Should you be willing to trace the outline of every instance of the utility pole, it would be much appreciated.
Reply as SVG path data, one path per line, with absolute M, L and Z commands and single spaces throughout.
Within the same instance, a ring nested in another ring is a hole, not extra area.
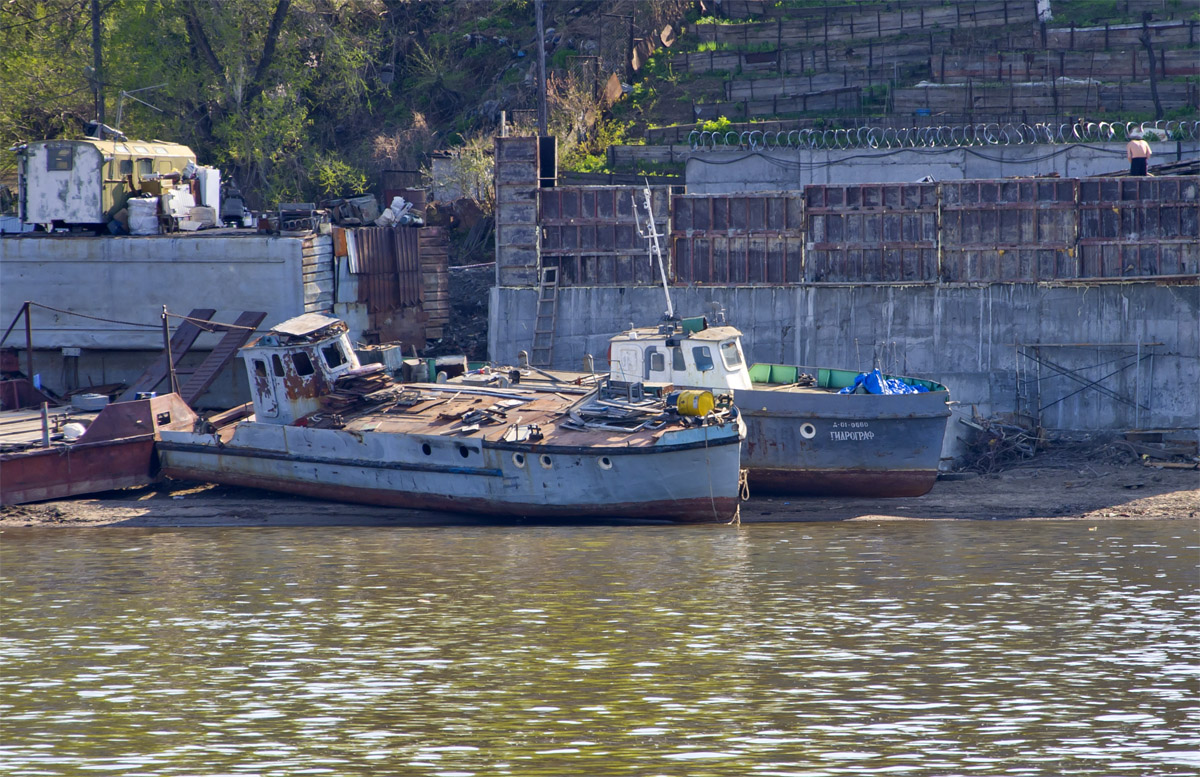
M 91 0 L 91 18 L 92 34 L 95 111 L 96 118 L 100 126 L 98 137 L 103 137 L 103 128 L 106 119 L 102 80 L 102 54 L 100 0 Z
M 538 54 L 538 117 L 539 137 L 546 137 L 548 133 L 548 126 L 546 96 L 546 87 L 545 46 L 544 27 L 543 0 L 535 0 Z

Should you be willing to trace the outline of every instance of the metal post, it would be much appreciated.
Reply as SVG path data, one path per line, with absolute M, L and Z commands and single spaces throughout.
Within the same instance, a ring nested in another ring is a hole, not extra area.
M 25 319 L 26 351 L 26 361 L 27 377 L 32 386 L 34 380 L 33 363 L 32 336 L 32 330 L 30 317 L 31 307 L 31 303 L 26 301 L 23 308 Z
M 169 381 L 170 392 L 178 395 L 179 389 L 174 363 L 170 340 L 167 305 L 162 305 L 162 326 L 164 345 L 167 362 Z
M 1142 343 L 1140 339 L 1137 342 L 1135 366 L 1135 429 L 1141 429 L 1140 417 L 1141 401 L 1140 372 L 1141 374 L 1141 349 Z
M 544 38 L 543 0 L 536 0 L 535 5 L 538 48 L 538 115 L 539 137 L 546 137 L 548 133 L 548 127 L 546 97 L 545 39 Z
M 50 434 L 48 414 L 48 402 L 41 402 L 42 443 L 43 447 L 50 447 Z
M 95 113 L 101 128 L 98 131 L 98 137 L 103 138 L 103 126 L 105 122 L 105 103 L 103 94 L 102 73 L 102 57 L 100 0 L 91 0 L 91 15 L 94 81 Z

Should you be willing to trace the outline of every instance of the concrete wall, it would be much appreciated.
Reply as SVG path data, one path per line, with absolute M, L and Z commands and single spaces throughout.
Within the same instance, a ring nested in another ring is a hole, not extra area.
M 128 350 L 162 348 L 160 309 L 165 304 L 171 312 L 185 314 L 195 308 L 217 308 L 215 320 L 232 321 L 243 310 L 266 311 L 268 325 L 305 312 L 305 291 L 302 281 L 304 240 L 300 238 L 247 235 L 232 236 L 128 237 L 103 238 L 38 236 L 0 238 L 0 318 L 6 327 L 26 300 L 111 321 L 93 321 L 34 308 L 34 347 L 40 349 L 75 348 Z M 219 336 L 203 334 L 196 347 L 211 348 Z M 133 326 L 118 321 L 150 326 Z
M 6 329 L 26 300 L 104 320 L 87 319 L 34 307 L 32 317 L 35 373 L 56 393 L 75 387 L 132 381 L 157 357 L 162 350 L 161 311 L 164 304 L 172 313 L 185 314 L 196 308 L 216 308 L 215 321 L 232 322 L 242 310 L 266 311 L 265 327 L 307 312 L 334 308 L 354 325 L 366 317 L 356 304 L 334 306 L 331 240 L 326 236 L 289 237 L 246 234 L 135 237 L 95 237 L 38 235 L 0 237 L 0 320 Z M 227 370 L 201 404 L 225 406 L 248 398 L 242 378 Z M 201 334 L 187 359 L 198 362 L 219 340 L 220 334 Z M 338 300 L 357 300 L 357 280 L 341 267 Z M 4 344 L 25 350 L 23 321 Z M 63 356 L 62 347 L 81 348 L 80 356 L 71 361 Z M 172 319 L 172 330 L 180 323 Z
M 1029 411 L 1036 402 L 1044 427 L 1057 430 L 1121 430 L 1133 428 L 1200 428 L 1200 286 L 1129 282 L 1093 285 L 1008 284 L 910 287 L 889 285 L 675 288 L 672 293 L 676 311 L 683 315 L 710 314 L 714 302 L 727 309 L 731 322 L 743 331 L 750 360 L 861 369 L 878 363 L 886 369 L 945 382 L 967 416 L 972 406 L 982 416 Z M 634 323 L 642 326 L 657 320 L 665 308 L 661 288 L 560 288 L 554 367 L 580 370 L 585 354 L 594 354 L 603 365 L 609 337 Z M 513 363 L 519 350 L 528 350 L 533 337 L 536 289 L 497 288 L 492 291 L 489 351 L 493 361 Z M 1042 358 L 1091 381 L 1123 368 L 1099 383 L 1124 401 L 1091 388 L 1078 392 L 1081 383 L 1043 364 L 1040 383 L 1030 344 L 1040 344 Z
M 687 160 L 686 179 L 689 194 L 711 194 L 790 190 L 813 184 L 897 183 L 918 181 L 927 176 L 939 181 L 1052 175 L 1065 178 L 1094 176 L 1128 170 L 1123 143 L 1096 143 L 1092 144 L 1000 146 L 946 148 L 810 150 L 806 149 L 697 151 Z M 1200 141 L 1155 143 L 1151 166 L 1200 156 Z

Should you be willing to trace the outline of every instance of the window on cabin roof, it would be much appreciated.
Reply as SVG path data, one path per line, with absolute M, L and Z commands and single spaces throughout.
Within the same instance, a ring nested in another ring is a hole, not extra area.
M 674 371 L 682 372 L 686 370 L 686 365 L 684 353 L 681 346 L 674 346 L 671 348 L 672 356 L 672 367 Z
M 346 362 L 346 359 L 340 348 L 339 344 L 335 342 L 323 347 L 321 351 L 326 364 L 330 369 L 334 369 Z
M 308 354 L 303 352 L 293 353 L 293 359 L 297 372 L 301 376 L 306 376 L 311 375 L 316 371 Z
M 726 367 L 729 369 L 734 369 L 742 365 L 742 359 L 738 345 L 736 340 L 729 340 L 721 343 L 720 348 L 721 354 Z

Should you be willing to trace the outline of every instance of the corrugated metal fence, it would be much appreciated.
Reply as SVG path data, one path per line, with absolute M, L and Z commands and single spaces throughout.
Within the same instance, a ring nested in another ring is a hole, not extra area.
M 366 304 L 370 315 L 387 312 L 421 304 L 421 278 L 418 242 L 418 230 L 414 228 L 362 227 L 351 232 L 355 241 L 357 265 L 350 270 L 359 275 L 360 301 Z

